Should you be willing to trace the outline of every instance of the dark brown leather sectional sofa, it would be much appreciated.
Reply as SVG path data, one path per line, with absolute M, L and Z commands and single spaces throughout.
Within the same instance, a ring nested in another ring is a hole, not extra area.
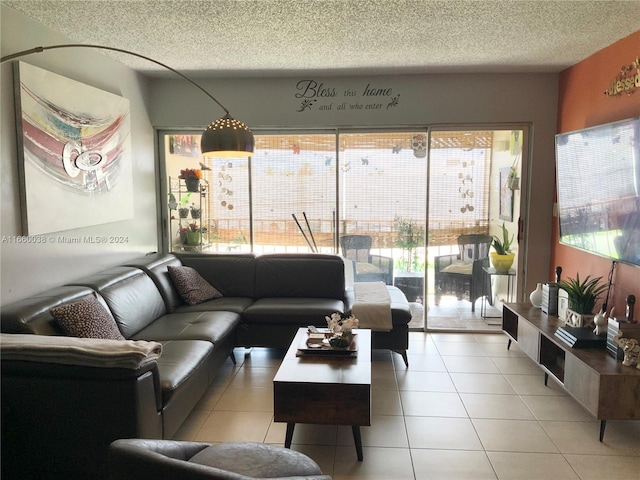
M 41 360 L 2 360 L 2 473 L 10 478 L 101 478 L 105 477 L 108 445 L 117 438 L 172 438 L 204 393 L 227 358 L 232 357 L 235 346 L 287 347 L 299 327 L 309 325 L 326 326 L 325 316 L 335 312 L 349 312 L 353 304 L 353 294 L 345 287 L 344 262 L 340 256 L 316 254 L 269 254 L 161 255 L 156 253 L 1 308 L 2 333 L 50 335 L 65 335 L 49 312 L 51 308 L 94 295 L 109 309 L 125 339 L 162 342 L 162 356 L 138 370 L 55 364 Z M 191 265 L 224 296 L 195 305 L 185 304 L 169 277 L 167 266 Z M 401 290 L 388 286 L 392 302 L 393 331 L 373 333 L 373 348 L 387 348 L 405 354 L 408 347 L 408 325 L 411 315 L 408 303 Z

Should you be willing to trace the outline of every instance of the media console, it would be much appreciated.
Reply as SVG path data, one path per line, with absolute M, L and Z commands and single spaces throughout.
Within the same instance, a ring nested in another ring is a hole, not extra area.
M 556 330 L 565 324 L 556 316 L 547 314 L 527 303 L 506 303 L 503 309 L 502 329 L 509 337 L 507 348 L 510 348 L 512 341 L 516 341 L 521 349 L 545 371 L 545 386 L 550 375 L 559 382 L 568 393 L 600 421 L 600 441 L 603 441 L 607 420 L 640 420 L 640 369 L 625 366 L 608 354 L 605 348 L 572 348 L 554 335 Z

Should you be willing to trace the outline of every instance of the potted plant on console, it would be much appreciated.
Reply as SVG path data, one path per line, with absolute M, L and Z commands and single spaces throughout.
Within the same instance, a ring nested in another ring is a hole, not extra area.
M 593 311 L 600 295 L 607 289 L 607 285 L 600 283 L 602 277 L 591 278 L 588 274 L 582 282 L 577 272 L 575 279 L 570 279 L 558 282 L 558 287 L 566 291 L 568 296 L 568 306 L 566 322 L 571 326 L 580 327 L 586 327 L 592 324 L 594 317 Z
M 502 240 L 496 236 L 493 236 L 492 245 L 495 251 L 490 252 L 491 262 L 496 271 L 497 272 L 504 273 L 508 272 L 512 265 L 516 254 L 511 251 L 511 246 L 514 238 L 513 234 L 509 239 L 509 233 L 503 221 L 502 228 Z

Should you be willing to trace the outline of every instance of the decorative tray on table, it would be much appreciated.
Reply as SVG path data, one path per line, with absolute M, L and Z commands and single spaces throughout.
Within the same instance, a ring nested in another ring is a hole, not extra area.
M 313 333 L 309 332 L 307 336 L 300 344 L 297 351 L 297 356 L 311 356 L 315 355 L 320 356 L 329 356 L 352 357 L 357 356 L 357 334 L 353 334 L 353 339 L 350 345 L 344 348 L 335 348 L 329 344 L 329 339 L 334 335 L 328 331 L 320 331 L 317 333 Z

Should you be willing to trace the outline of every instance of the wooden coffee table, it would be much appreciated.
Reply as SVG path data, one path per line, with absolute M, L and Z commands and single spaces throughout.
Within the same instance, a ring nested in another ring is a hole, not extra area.
M 287 423 L 285 447 L 290 449 L 295 423 L 338 425 L 351 425 L 358 459 L 361 462 L 363 458 L 360 425 L 369 426 L 371 422 L 371 331 L 363 329 L 355 330 L 354 340 L 357 346 L 357 353 L 356 357 L 321 355 L 313 355 L 297 356 L 298 347 L 304 346 L 308 333 L 306 328 L 300 328 L 290 346 L 274 379 L 274 421 Z

